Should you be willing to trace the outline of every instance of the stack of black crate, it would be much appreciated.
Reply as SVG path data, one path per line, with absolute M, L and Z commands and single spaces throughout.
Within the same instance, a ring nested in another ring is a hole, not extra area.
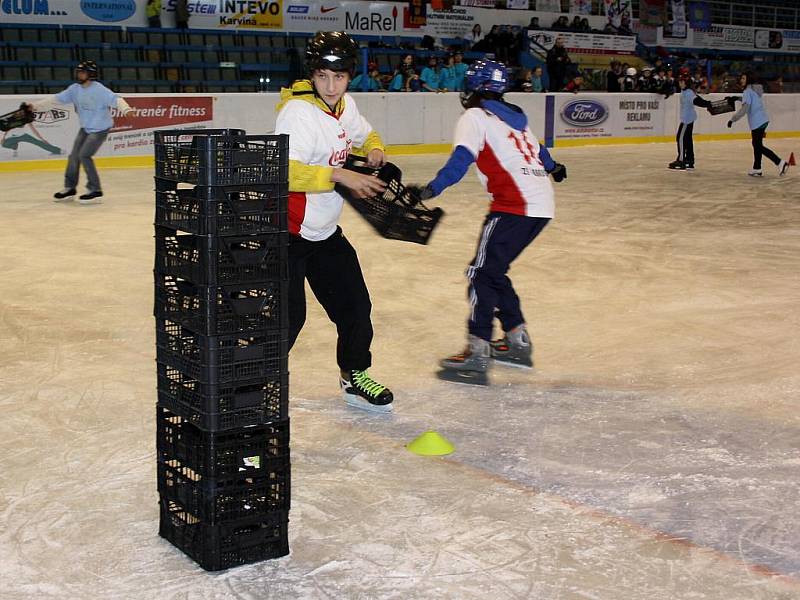
M 158 381 L 157 430 L 158 488 L 160 499 L 160 534 L 206 569 L 215 570 L 285 555 L 289 552 L 287 534 L 290 488 L 287 340 L 287 256 L 288 136 L 249 136 L 240 130 L 156 131 L 155 307 Z

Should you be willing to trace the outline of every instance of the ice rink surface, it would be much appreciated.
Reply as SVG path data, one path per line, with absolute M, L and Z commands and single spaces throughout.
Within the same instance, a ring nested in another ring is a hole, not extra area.
M 463 270 L 473 253 L 488 201 L 473 172 L 435 201 L 448 213 L 428 247 L 382 240 L 347 207 L 341 225 L 359 253 L 374 303 L 374 377 L 390 386 L 396 395 L 394 416 L 374 416 L 345 407 L 338 393 L 334 329 L 313 300 L 305 328 L 291 356 L 292 500 L 289 557 L 209 575 L 159 537 L 155 466 L 155 387 L 153 297 L 152 170 L 101 169 L 106 197 L 102 206 L 52 203 L 51 194 L 62 186 L 61 172 L 1 174 L 2 253 L 0 277 L 0 598 L 17 599 L 538 599 L 800 599 L 800 166 L 781 179 L 767 162 L 763 179 L 749 178 L 750 144 L 739 142 L 698 143 L 695 173 L 668 172 L 675 150 L 669 144 L 553 149 L 554 158 L 568 165 L 569 180 L 557 186 L 557 218 L 511 268 L 535 342 L 535 371 L 494 368 L 489 389 L 449 384 L 435 378 L 436 360 L 463 347 L 467 308 Z M 409 453 L 403 445 L 430 428 L 453 441 L 457 451 L 447 458 L 424 458 Z M 409 182 L 427 182 L 447 157 L 395 157 Z M 800 151 L 799 140 L 767 140 L 780 155 Z

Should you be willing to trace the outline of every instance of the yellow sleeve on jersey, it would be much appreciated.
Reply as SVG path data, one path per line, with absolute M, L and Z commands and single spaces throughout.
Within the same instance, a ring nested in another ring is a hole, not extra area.
M 362 147 L 352 149 L 354 154 L 365 156 L 374 149 L 379 149 L 385 152 L 385 147 L 379 134 L 373 129 L 368 135 Z
M 330 180 L 334 169 L 331 167 L 308 165 L 296 160 L 289 160 L 289 190 L 295 192 L 309 192 L 313 193 L 330 191 L 334 189 L 334 183 Z

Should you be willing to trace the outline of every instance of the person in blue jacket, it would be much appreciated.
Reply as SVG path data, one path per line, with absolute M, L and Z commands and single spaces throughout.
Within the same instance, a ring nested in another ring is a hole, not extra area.
M 421 91 L 438 92 L 442 90 L 441 81 L 441 71 L 438 58 L 433 55 L 428 58 L 428 64 L 422 71 L 419 76 L 421 87 Z
M 459 89 L 456 85 L 456 73 L 454 57 L 451 53 L 445 58 L 445 62 L 441 69 L 440 76 L 440 80 L 439 84 L 441 89 L 445 91 L 459 91 Z
M 468 67 L 468 65 L 463 62 L 463 52 L 457 51 L 454 55 L 454 68 L 455 74 L 454 87 L 456 91 L 464 91 L 465 78 Z
M 353 92 L 366 91 L 370 92 L 377 91 L 385 91 L 382 84 L 377 63 L 371 61 L 368 65 L 368 72 L 366 76 L 362 73 L 360 73 L 354 77 L 348 87 L 348 91 L 355 91 Z M 364 89 L 365 82 L 364 81 L 366 78 L 366 89 Z
M 678 82 L 680 93 L 680 122 L 676 137 L 678 153 L 677 159 L 669 164 L 668 168 L 672 170 L 695 170 L 695 160 L 693 144 L 693 125 L 697 118 L 695 106 L 700 106 L 708 109 L 712 104 L 708 101 L 699 97 L 694 89 L 695 82 L 688 76 L 681 76 Z
M 740 84 L 744 91 L 742 98 L 742 105 L 739 111 L 735 113 L 727 123 L 729 129 L 734 123 L 746 115 L 750 129 L 754 156 L 753 168 L 747 174 L 754 177 L 763 177 L 762 164 L 762 156 L 766 157 L 777 166 L 779 176 L 785 175 L 788 170 L 789 165 L 787 161 L 782 159 L 763 144 L 769 122 L 769 117 L 763 102 L 763 87 L 758 82 L 754 74 L 750 72 L 744 72 L 740 78 Z
M 76 82 L 57 94 L 49 96 L 30 105 L 34 112 L 40 112 L 58 104 L 72 104 L 78 117 L 80 127 L 67 163 L 64 180 L 64 188 L 53 195 L 56 202 L 72 201 L 78 184 L 81 164 L 85 170 L 87 177 L 86 193 L 79 196 L 79 203 L 84 204 L 99 204 L 103 195 L 99 175 L 92 158 L 106 140 L 113 125 L 112 109 L 116 109 L 120 115 L 125 116 L 133 110 L 124 99 L 98 81 L 99 71 L 97 64 L 89 59 L 79 63 L 75 70 Z

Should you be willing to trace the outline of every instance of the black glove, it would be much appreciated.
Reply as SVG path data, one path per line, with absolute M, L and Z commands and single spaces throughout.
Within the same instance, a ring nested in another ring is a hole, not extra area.
M 727 101 L 733 106 L 734 105 L 736 101 L 741 101 L 742 99 L 741 97 L 737 96 L 726 96 L 725 99 Z
M 432 188 L 428 185 L 423 186 L 415 185 L 409 185 L 405 187 L 407 191 L 420 202 L 433 198 L 435 194 Z
M 565 165 L 556 162 L 554 168 L 549 171 L 549 173 L 553 178 L 554 182 L 560 182 L 567 178 L 567 169 Z
M 727 123 L 727 127 L 730 128 L 732 127 L 733 123 L 732 119 L 731 121 L 730 119 Z

